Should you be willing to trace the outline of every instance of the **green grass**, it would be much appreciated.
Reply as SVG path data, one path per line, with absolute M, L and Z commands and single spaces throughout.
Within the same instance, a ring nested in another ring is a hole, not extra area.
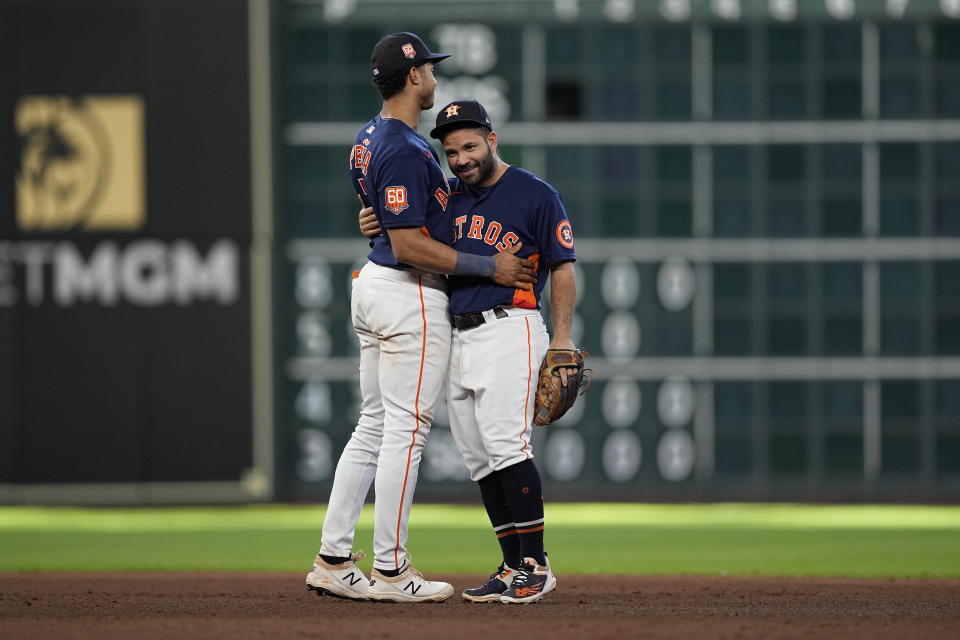
M 960 578 L 960 507 L 882 506 L 826 506 L 771 504 L 652 505 L 634 504 L 554 504 L 547 507 L 546 546 L 556 570 L 565 573 L 787 575 Z M 143 570 L 306 571 L 319 544 L 323 509 L 314 507 L 269 505 L 240 507 L 153 509 L 105 509 L 0 507 L 0 570 Z M 414 505 L 409 545 L 416 566 L 426 572 L 489 573 L 499 561 L 499 550 L 483 510 L 479 507 Z M 355 545 L 372 555 L 372 509 L 365 509 L 360 521 Z M 370 556 L 360 566 L 370 569 Z

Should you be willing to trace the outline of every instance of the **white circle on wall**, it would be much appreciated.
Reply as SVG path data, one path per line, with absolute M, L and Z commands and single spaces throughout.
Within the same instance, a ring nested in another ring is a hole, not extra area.
M 602 461 L 605 474 L 612 481 L 622 483 L 632 480 L 639 471 L 642 460 L 642 448 L 640 440 L 636 433 L 630 430 L 618 430 L 609 435 L 604 444 L 602 454 Z
M 307 382 L 302 387 L 295 401 L 295 409 L 298 417 L 308 422 L 315 423 L 328 423 L 332 416 L 332 406 L 329 385 L 324 382 Z
M 329 477 L 333 469 L 332 460 L 332 445 L 328 435 L 319 429 L 307 428 L 300 431 L 297 437 L 301 456 L 296 466 L 297 474 L 301 479 L 310 482 L 316 482 L 321 481 Z
M 638 320 L 631 312 L 617 311 L 608 316 L 603 323 L 602 334 L 603 351 L 607 358 L 615 362 L 625 362 L 631 360 L 639 351 L 641 340 L 641 330 Z
M 694 389 L 690 381 L 682 377 L 671 377 L 663 382 L 658 391 L 657 404 L 658 416 L 662 424 L 668 427 L 680 427 L 687 424 L 694 414 L 695 406 Z
M 612 427 L 626 427 L 634 425 L 639 417 L 642 403 L 642 398 L 640 386 L 637 381 L 629 378 L 620 377 L 611 380 L 605 384 L 602 399 L 602 409 L 605 421 Z
M 609 308 L 618 310 L 627 309 L 635 305 L 638 299 L 641 286 L 640 275 L 634 262 L 625 257 L 614 257 L 605 264 L 601 277 L 602 287 L 602 295 L 605 303 Z
M 678 482 L 688 478 L 694 466 L 695 452 L 693 440 L 689 432 L 682 430 L 670 430 L 663 434 L 658 444 L 657 451 L 657 463 L 660 474 L 664 479 L 673 482 Z
M 297 265 L 295 276 L 295 296 L 298 303 L 303 307 L 313 309 L 326 307 L 331 300 L 333 293 L 331 278 L 331 268 L 324 260 L 317 258 L 308 258 Z
M 667 310 L 676 312 L 684 309 L 691 303 L 695 290 L 695 274 L 689 262 L 682 258 L 674 257 L 668 259 L 660 266 L 657 276 L 657 291 L 660 302 Z
M 626 22 L 632 20 L 636 11 L 635 0 L 608 0 L 604 7 L 604 15 L 610 20 L 616 22 Z
M 551 478 L 558 481 L 570 481 L 579 476 L 583 468 L 585 459 L 585 447 L 582 437 L 575 431 L 568 429 L 555 430 L 548 440 L 544 451 L 545 465 Z
M 329 321 L 326 315 L 320 312 L 303 312 L 298 316 L 296 324 L 296 332 L 300 348 L 308 355 L 321 357 L 330 355 L 332 347 L 332 340 L 327 327 Z

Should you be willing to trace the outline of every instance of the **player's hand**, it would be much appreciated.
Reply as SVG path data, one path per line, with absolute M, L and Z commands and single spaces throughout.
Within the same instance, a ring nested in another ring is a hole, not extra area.
M 533 262 L 525 258 L 520 258 L 515 255 L 523 244 L 519 242 L 513 246 L 495 255 L 496 270 L 492 278 L 498 285 L 529 291 L 536 282 L 536 268 Z
M 549 349 L 575 350 L 576 348 L 573 342 L 568 339 L 555 339 L 549 344 Z M 567 387 L 567 373 L 574 374 L 578 371 L 576 367 L 566 367 L 557 369 L 560 377 L 562 386 Z
M 367 207 L 360 210 L 358 217 L 360 229 L 363 235 L 367 238 L 373 238 L 381 234 L 381 229 L 377 220 L 376 216 L 372 207 Z

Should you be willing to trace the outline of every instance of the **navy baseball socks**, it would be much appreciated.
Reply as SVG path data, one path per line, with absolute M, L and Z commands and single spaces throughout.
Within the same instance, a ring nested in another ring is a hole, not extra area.
M 495 471 L 478 482 L 483 503 L 503 554 L 503 564 L 514 567 L 518 567 L 522 559 L 519 539 L 514 522 L 503 488 L 500 473 Z
M 502 552 L 503 560 L 499 567 L 490 575 L 487 582 L 481 586 L 464 590 L 461 595 L 465 600 L 473 602 L 499 602 L 501 594 L 509 588 L 513 576 L 522 563 L 519 539 L 503 489 L 499 472 L 494 472 L 478 481 L 483 503 Z
M 527 460 L 499 471 L 503 492 L 518 534 L 521 558 L 534 558 L 540 566 L 546 564 L 543 539 L 544 525 L 544 515 L 541 477 L 533 460 Z
M 351 559 L 349 556 L 345 557 L 331 556 L 320 553 L 319 555 L 327 564 L 334 565 L 345 563 Z
M 552 573 L 543 545 L 544 520 L 541 478 L 533 461 L 529 460 L 490 474 L 478 482 L 485 507 L 501 547 L 504 560 L 483 586 L 464 590 L 462 595 L 465 600 L 476 602 L 494 602 L 525 603 L 534 602 L 556 588 L 556 580 Z
M 533 460 L 527 460 L 500 471 L 504 492 L 516 525 L 523 563 L 513 575 L 509 587 L 501 594 L 500 602 L 526 604 L 536 601 L 555 589 L 557 584 L 544 549 L 544 516 L 541 477 Z

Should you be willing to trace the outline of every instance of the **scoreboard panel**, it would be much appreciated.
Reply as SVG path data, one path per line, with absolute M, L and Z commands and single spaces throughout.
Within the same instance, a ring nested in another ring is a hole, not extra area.
M 591 390 L 559 424 L 535 431 L 535 449 L 550 493 L 571 498 L 758 499 L 943 499 L 960 495 L 960 62 L 960 2 L 936 1 L 665 0 L 654 2 L 565 0 L 468 3 L 356 1 L 282 4 L 277 8 L 278 146 L 277 370 L 278 496 L 322 500 L 357 414 L 356 339 L 349 323 L 349 277 L 364 260 L 367 245 L 358 239 L 355 196 L 346 178 L 347 153 L 356 131 L 381 105 L 368 73 L 369 49 L 383 33 L 416 31 L 436 50 L 455 54 L 438 66 L 437 107 L 459 97 L 478 98 L 492 114 L 504 160 L 532 170 L 560 191 L 577 235 L 578 297 L 574 330 L 577 343 L 590 351 L 598 377 Z M 474 497 L 440 408 L 425 455 L 418 495 L 437 498 Z M 436 111 L 425 113 L 420 130 L 430 130 Z

